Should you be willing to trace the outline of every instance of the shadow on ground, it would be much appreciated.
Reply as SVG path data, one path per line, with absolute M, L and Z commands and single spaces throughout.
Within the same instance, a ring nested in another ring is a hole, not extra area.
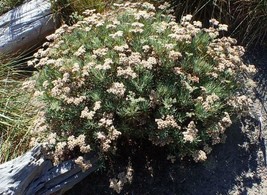
M 243 133 L 240 128 L 241 124 L 236 124 L 230 129 L 228 129 L 226 143 L 216 146 L 206 162 L 202 164 L 198 164 L 188 161 L 181 161 L 173 164 L 166 160 L 166 155 L 161 151 L 150 151 L 151 156 L 145 156 L 141 150 L 136 151 L 135 155 L 131 155 L 133 168 L 135 172 L 132 185 L 126 186 L 125 187 L 121 194 L 164 194 L 168 195 L 181 194 L 209 195 L 220 194 L 229 194 L 229 191 L 242 183 L 242 188 L 236 189 L 241 193 L 246 194 L 246 188 L 251 188 L 255 183 L 259 184 L 262 180 L 256 175 L 248 176 L 247 172 L 257 172 L 257 154 L 258 146 L 255 144 L 249 144 L 242 147 L 241 146 L 244 142 L 248 142 L 250 138 Z M 70 195 L 103 194 L 111 194 L 114 192 L 108 188 L 109 182 L 105 172 L 101 173 L 95 173 L 89 176 L 66 194 Z M 127 158 L 119 160 L 122 162 L 121 167 L 126 165 Z M 149 150 L 147 147 L 145 150 Z

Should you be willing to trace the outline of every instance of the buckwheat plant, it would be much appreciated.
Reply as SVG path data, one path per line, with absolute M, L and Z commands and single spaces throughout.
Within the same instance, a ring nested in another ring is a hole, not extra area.
M 29 62 L 39 70 L 36 87 L 42 101 L 46 104 L 45 115 L 45 132 L 53 133 L 56 161 L 60 161 L 76 152 L 77 156 L 84 152 L 94 151 L 103 156 L 115 153 L 118 139 L 128 140 L 133 139 L 142 139 L 147 142 L 151 142 L 159 147 L 167 147 L 174 155 L 189 156 L 196 161 L 202 161 L 206 159 L 212 145 L 222 142 L 225 137 L 224 132 L 232 123 L 237 114 L 247 110 L 252 101 L 244 94 L 246 87 L 246 79 L 256 71 L 253 65 L 245 65 L 241 58 L 244 52 L 244 48 L 235 45 L 236 41 L 229 37 L 220 37 L 221 31 L 227 30 L 227 25 L 220 24 L 214 19 L 210 19 L 211 25 L 209 29 L 203 28 L 200 21 L 191 21 L 192 15 L 185 15 L 179 24 L 175 22 L 175 17 L 169 13 L 167 2 L 156 8 L 150 3 L 131 3 L 127 2 L 122 4 L 114 4 L 113 9 L 103 14 L 96 13 L 92 10 L 86 11 L 82 20 L 72 26 L 64 25 L 46 39 L 50 41 L 45 44 L 46 48 L 39 50 L 35 55 L 35 59 Z

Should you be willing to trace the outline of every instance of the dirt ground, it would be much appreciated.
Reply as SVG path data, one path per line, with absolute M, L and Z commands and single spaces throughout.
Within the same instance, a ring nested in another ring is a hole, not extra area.
M 226 143 L 215 146 L 207 161 L 201 164 L 188 161 L 177 161 L 173 164 L 166 160 L 166 152 L 156 150 L 151 146 L 141 146 L 135 150 L 134 154 L 128 154 L 127 151 L 121 151 L 121 156 L 113 160 L 119 160 L 122 162 L 121 167 L 115 167 L 114 170 L 120 171 L 120 168 L 127 164 L 129 156 L 134 170 L 133 184 L 125 186 L 121 194 L 142 195 L 148 194 L 167 195 L 174 195 L 178 194 L 187 195 L 247 195 L 267 195 L 267 166 L 266 168 L 267 120 L 267 49 L 258 49 L 247 53 L 246 57 L 247 63 L 255 64 L 259 70 L 255 78 L 257 82 L 257 88 L 255 89 L 254 104 L 251 116 L 244 117 L 233 125 L 227 131 L 227 136 Z M 68 195 L 86 195 L 117 194 L 109 188 L 109 179 L 107 175 L 111 176 L 114 171 L 107 170 L 94 173 L 90 175 L 65 194 Z M 144 155 L 144 150 L 149 151 L 150 155 Z

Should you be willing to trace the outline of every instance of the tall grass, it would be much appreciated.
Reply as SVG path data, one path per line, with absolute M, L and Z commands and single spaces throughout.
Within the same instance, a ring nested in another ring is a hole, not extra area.
M 22 88 L 22 84 L 24 80 L 28 77 L 27 71 L 21 71 L 17 69 L 21 62 L 13 60 L 11 61 L 3 60 L 3 57 L 2 60 L 0 58 L 0 163 L 5 162 L 22 154 L 28 149 L 28 145 L 30 138 L 30 128 L 29 128 L 32 117 L 33 108 L 30 105 L 30 101 L 32 94 L 25 92 Z
M 265 43 L 266 45 L 267 37 L 267 0 L 170 0 L 175 8 L 175 12 L 178 19 L 183 15 L 188 14 L 192 14 L 195 20 L 200 20 L 207 26 L 210 18 L 214 18 L 218 20 L 222 23 L 229 25 L 229 29 L 230 35 L 237 39 L 241 43 L 248 46 Z
M 175 12 L 178 19 L 187 14 L 189 14 L 193 15 L 194 19 L 198 19 L 205 23 L 207 23 L 211 18 L 215 18 L 219 20 L 228 20 L 230 15 L 229 5 L 229 1 L 227 0 L 215 0 L 217 1 L 211 0 L 171 0 L 172 5 L 175 7 Z
M 266 44 L 267 34 L 267 0 L 236 0 L 233 4 L 233 9 L 236 11 L 232 13 L 236 19 L 234 24 L 233 33 L 234 35 L 243 37 L 242 42 L 247 44 L 250 45 L 260 44 L 262 43 Z

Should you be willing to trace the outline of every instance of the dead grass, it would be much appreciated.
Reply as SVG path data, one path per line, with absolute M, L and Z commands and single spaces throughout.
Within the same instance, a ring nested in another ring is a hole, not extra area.
M 12 61 L 6 61 L 0 60 L 0 164 L 14 158 L 24 153 L 28 149 L 28 145 L 30 138 L 30 122 L 32 121 L 32 117 L 33 109 L 30 105 L 30 101 L 32 94 L 25 92 L 22 88 L 22 83 L 28 76 L 26 71 L 21 71 L 16 68 L 20 65 L 20 62 L 13 59 Z
M 249 46 L 253 46 L 261 44 L 266 44 L 267 35 L 267 0 L 216 0 L 170 0 L 175 8 L 175 12 L 178 19 L 183 15 L 188 14 L 192 14 L 194 18 L 192 19 L 202 21 L 205 25 L 209 25 L 209 19 L 214 18 L 218 20 L 222 23 L 229 25 L 229 35 L 235 38 L 244 45 Z

